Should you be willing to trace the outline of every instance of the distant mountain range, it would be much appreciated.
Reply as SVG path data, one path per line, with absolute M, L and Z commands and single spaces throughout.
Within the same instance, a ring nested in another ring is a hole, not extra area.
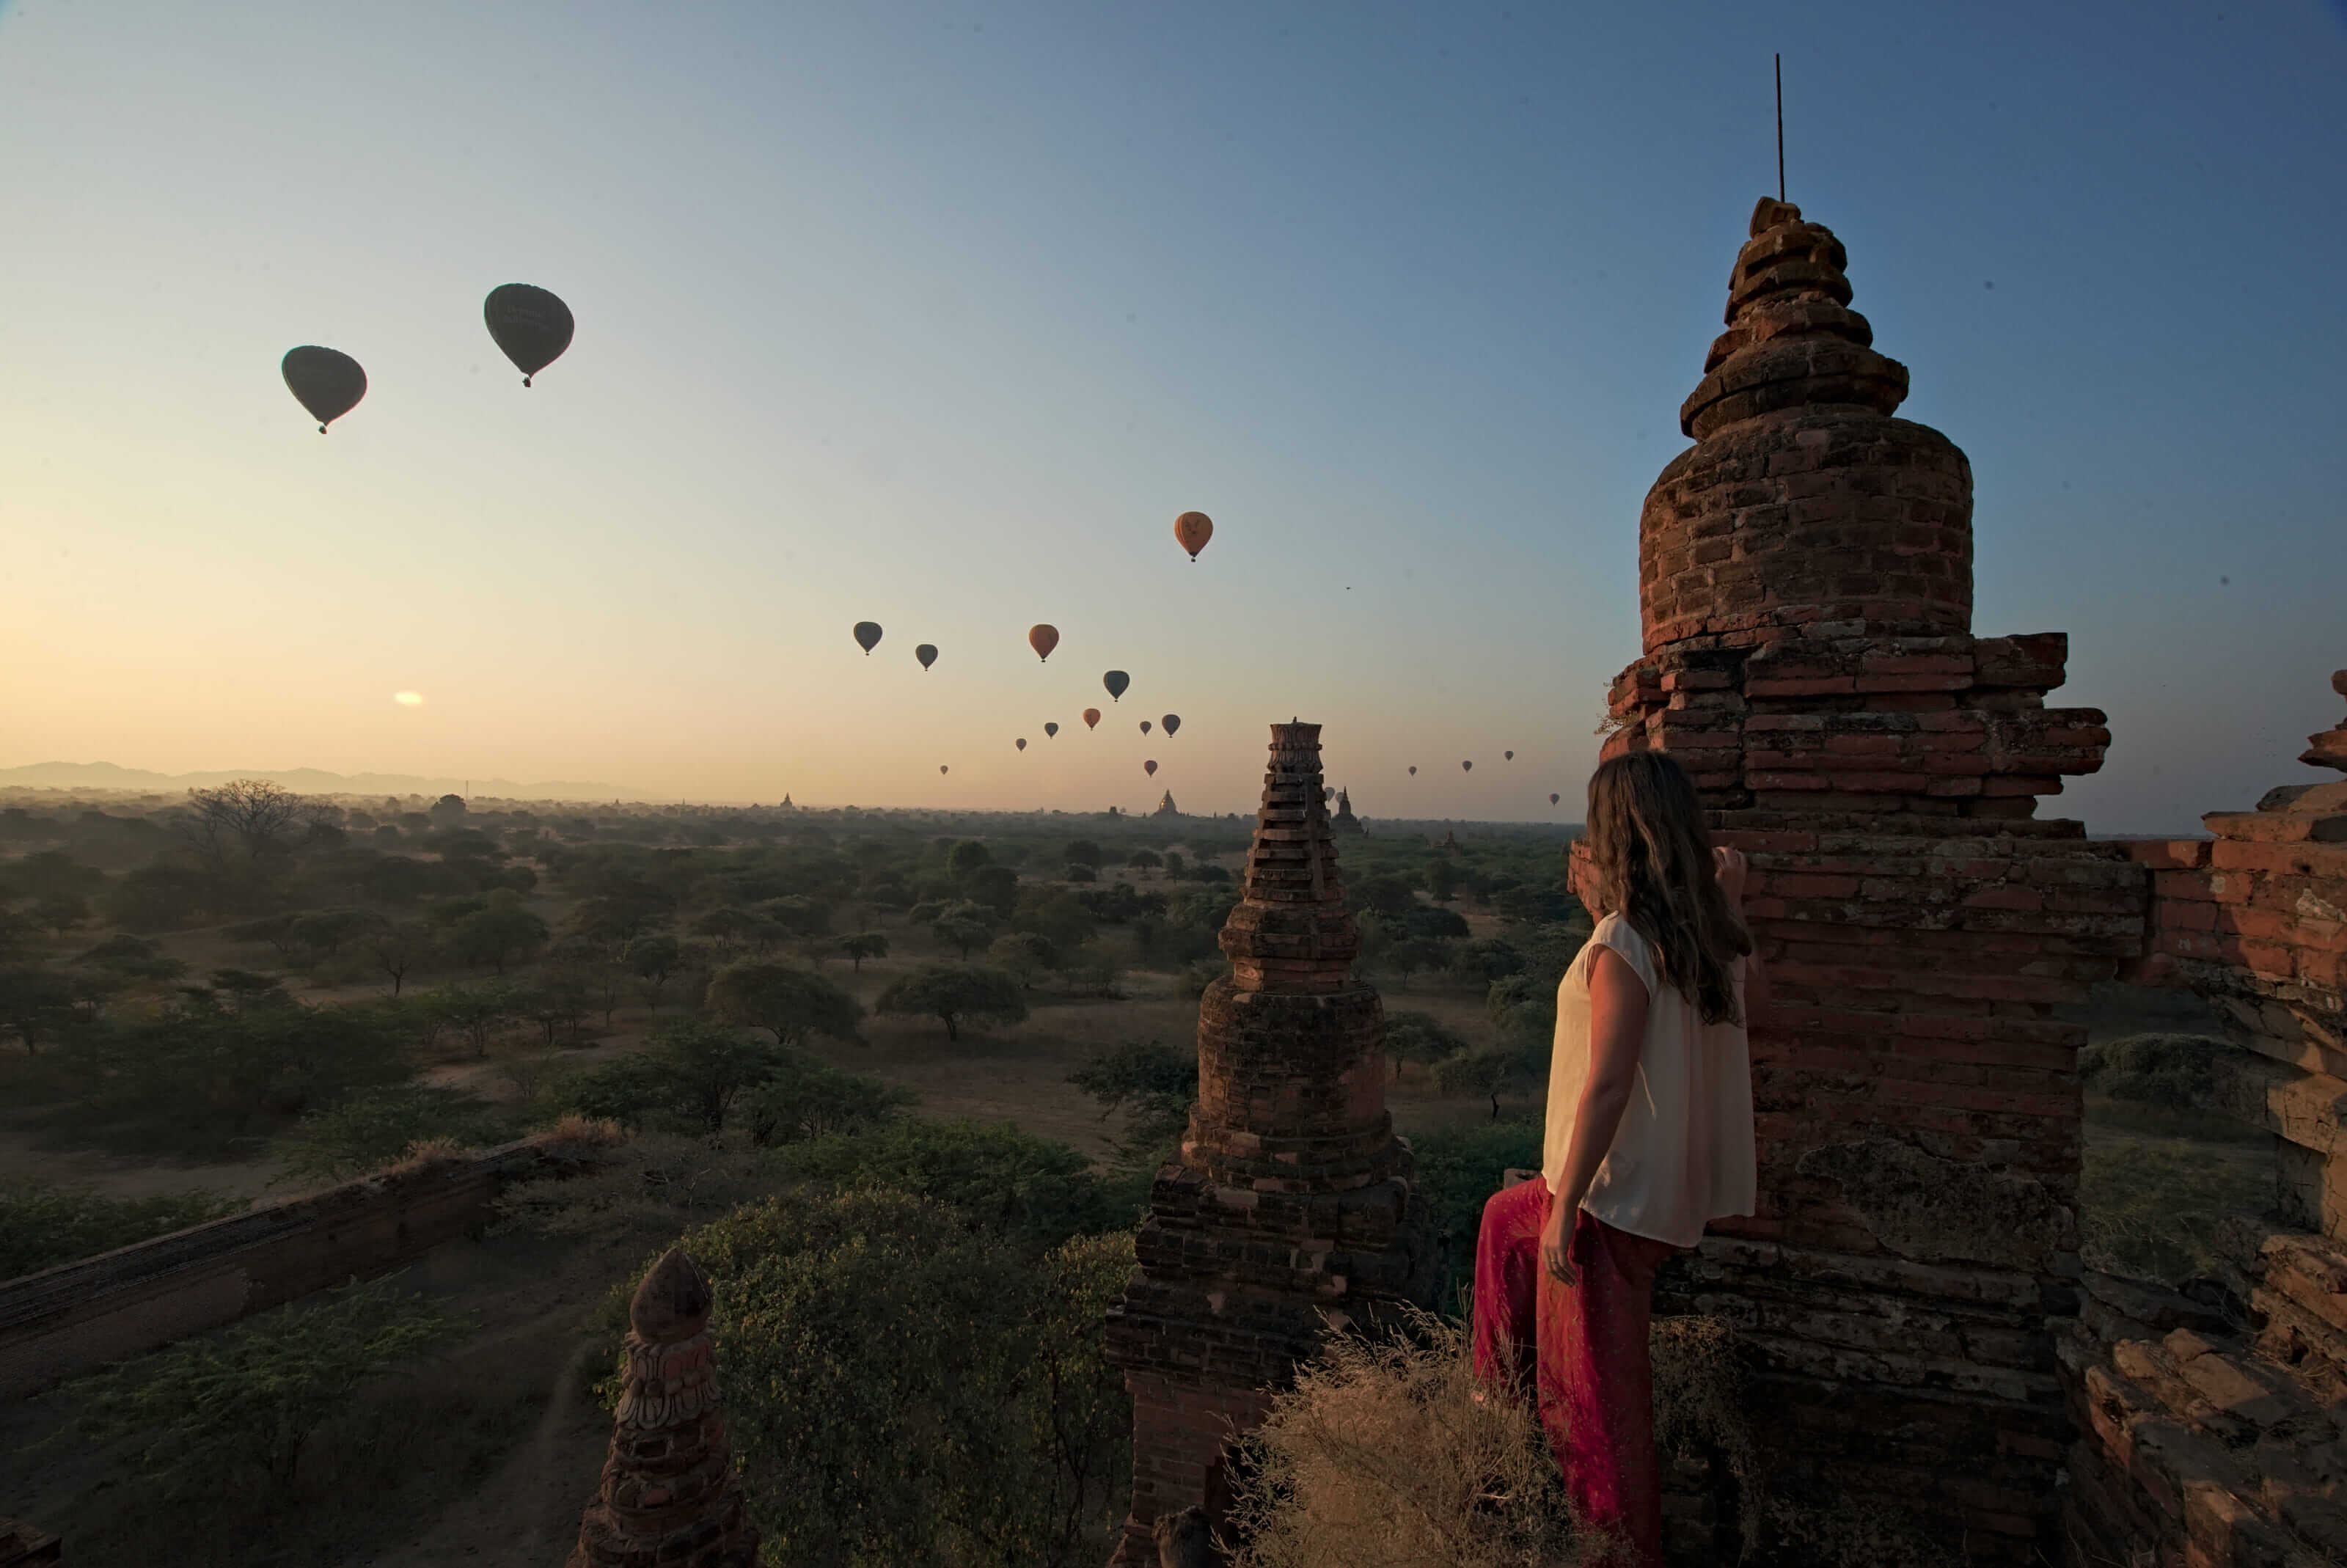
M 655 798 L 640 790 L 600 782 L 565 781 L 518 784 L 503 779 L 472 779 L 368 773 L 348 775 L 308 767 L 282 770 L 254 769 L 170 774 L 123 767 L 108 762 L 77 763 L 51 762 L 0 769 L 0 787 L 106 790 L 150 793 L 211 787 L 240 778 L 265 778 L 300 794 L 437 795 L 468 791 L 472 795 L 519 800 L 635 801 Z

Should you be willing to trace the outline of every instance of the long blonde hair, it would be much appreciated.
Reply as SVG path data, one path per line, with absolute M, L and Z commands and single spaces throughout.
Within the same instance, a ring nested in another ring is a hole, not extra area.
M 1752 952 L 1750 935 L 1728 905 L 1720 886 L 1697 794 L 1684 768 L 1665 753 L 1649 750 L 1626 753 L 1601 764 L 1589 781 L 1586 819 L 1587 852 L 1597 895 L 1607 911 L 1617 913 L 1654 948 L 1661 979 L 1685 995 L 1706 1023 L 1743 1022 L 1730 969 L 1735 958 Z

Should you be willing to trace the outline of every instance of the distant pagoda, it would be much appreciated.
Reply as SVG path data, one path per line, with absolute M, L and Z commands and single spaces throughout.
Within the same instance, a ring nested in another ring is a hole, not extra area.
M 1169 790 L 1163 794 L 1159 806 L 1153 815 L 1157 817 L 1175 817 L 1181 815 Z
M 1353 813 L 1347 790 L 1339 788 L 1336 799 L 1337 811 L 1329 825 L 1329 832 L 1337 836 L 1366 836 L 1366 827 Z

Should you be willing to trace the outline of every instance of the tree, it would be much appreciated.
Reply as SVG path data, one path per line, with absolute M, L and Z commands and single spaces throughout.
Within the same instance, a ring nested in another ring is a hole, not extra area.
M 1187 869 L 1187 864 L 1182 853 L 1176 850 L 1168 850 L 1163 856 L 1163 868 L 1165 876 L 1170 879 L 1177 879 L 1184 876 Z
M 175 825 L 181 838 L 203 859 L 217 868 L 224 868 L 240 856 L 249 866 L 283 856 L 294 827 L 304 819 L 302 798 L 269 781 L 241 778 L 213 789 L 190 789 L 186 810 Z
M 1421 970 L 1440 968 L 1449 959 L 1449 948 L 1442 942 L 1418 937 L 1409 937 L 1387 946 L 1384 955 L 1384 965 L 1400 977 L 1405 989 L 1411 974 Z
M 33 906 L 31 916 L 35 922 L 54 935 L 61 936 L 88 922 L 92 916 L 88 899 L 77 893 L 54 893 L 40 897 Z
M 1006 915 L 1017 905 L 1020 890 L 1018 874 L 1011 867 L 1002 865 L 989 865 L 979 868 L 965 880 L 965 886 L 972 902 L 998 916 Z
M 71 1020 L 76 998 L 68 977 L 38 966 L 16 966 L 0 969 L 0 1036 L 13 1035 L 22 1042 L 28 1056 L 37 1054 L 42 1044 L 54 1039 Z
M 1523 955 L 1514 945 L 1504 938 L 1491 938 L 1469 941 L 1454 955 L 1453 968 L 1463 979 L 1484 985 L 1522 971 L 1525 965 Z
M 1166 1146 L 1181 1136 L 1198 1092 L 1198 1064 L 1195 1050 L 1180 1051 L 1153 1040 L 1143 1043 L 1131 1043 L 1096 1053 L 1067 1080 L 1101 1104 L 1102 1119 L 1121 1109 L 1130 1111 L 1126 1132 L 1116 1151 L 1121 1165 L 1152 1169 L 1165 1158 Z
M 435 1345 L 452 1342 L 463 1327 L 428 1296 L 400 1293 L 394 1276 L 334 1290 L 236 1325 L 218 1335 L 189 1337 L 149 1356 L 121 1362 L 70 1383 L 66 1390 L 79 1409 L 75 1421 L 44 1444 L 63 1447 L 76 1438 L 99 1447 L 129 1443 L 140 1478 L 167 1498 L 210 1494 L 229 1483 L 222 1463 L 246 1454 L 261 1460 L 261 1480 L 280 1496 L 291 1489 L 305 1440 L 325 1419 L 348 1407 L 359 1388 Z
M 1018 979 L 1002 969 L 965 964 L 928 965 L 890 984 L 875 1005 L 881 1013 L 935 1016 L 944 1023 L 949 1041 L 958 1041 L 960 1024 L 965 1020 L 979 1024 L 1014 1024 L 1026 1019 L 1029 1011 Z
M 416 1144 L 446 1140 L 470 1145 L 492 1143 L 508 1133 L 510 1122 L 478 1094 L 460 1088 L 409 1082 L 367 1089 L 305 1116 L 274 1145 L 289 1177 L 332 1184 L 361 1176 L 405 1158 Z
M 629 969 L 646 983 L 651 1000 L 656 1005 L 667 981 L 679 967 L 682 958 L 681 945 L 675 936 L 666 933 L 642 933 L 627 939 L 622 951 L 622 960 Z
M 1098 881 L 1098 872 L 1092 866 L 1079 862 L 1070 862 L 1064 870 L 1063 880 L 1072 884 L 1092 884 Z
M 884 934 L 874 932 L 864 932 L 840 938 L 837 944 L 840 952 L 850 958 L 853 972 L 860 974 L 860 965 L 865 959 L 886 957 L 889 948 L 888 938 Z
M 724 906 L 700 916 L 692 924 L 692 934 L 713 939 L 723 948 L 730 949 L 737 944 L 753 943 L 764 949 L 782 933 L 779 926 L 761 914 L 741 906 Z
M 500 983 L 477 989 L 453 985 L 432 993 L 427 999 L 433 1016 L 445 1026 L 457 1028 L 473 1045 L 477 1058 L 486 1058 L 488 1040 L 501 1026 L 518 1016 L 521 999 L 512 987 Z
M 450 946 L 468 965 L 487 961 L 501 978 L 508 963 L 543 943 L 550 933 L 545 921 L 535 914 L 500 897 L 460 921 L 450 935 Z
M 1435 857 L 1428 865 L 1422 872 L 1429 895 L 1438 902 L 1447 903 L 1455 898 L 1460 881 L 1460 875 L 1456 866 L 1448 857 Z
M 737 1031 L 696 1019 L 667 1020 L 655 1030 L 647 1057 L 668 1075 L 678 1107 L 708 1132 L 722 1131 L 730 1110 L 743 1091 L 771 1080 L 782 1067 L 783 1048 L 743 1039 Z
M 396 922 L 382 921 L 363 938 L 363 944 L 376 968 L 390 980 L 394 998 L 400 996 L 408 973 L 428 962 L 436 948 L 430 930 L 420 923 L 411 920 Z
M 1079 839 L 1069 842 L 1061 858 L 1068 865 L 1081 865 L 1096 869 L 1103 864 L 1103 856 L 1100 845 L 1087 840 Z
M 1414 879 L 1389 873 L 1370 875 L 1351 885 L 1351 903 L 1357 911 L 1366 910 L 1388 917 L 1399 917 L 1414 906 Z
M 451 827 L 462 823 L 468 811 L 467 802 L 462 796 L 452 793 L 439 797 L 427 810 L 427 817 L 436 826 Z
M 1047 938 L 1033 932 L 1012 932 L 997 938 L 989 947 L 988 956 L 996 964 L 1018 976 L 1022 984 L 1031 989 L 1039 973 L 1057 968 L 1059 953 Z
M 819 973 L 774 961 L 743 960 L 721 968 L 711 979 L 707 1000 L 712 1009 L 728 1021 L 772 1030 L 778 1044 L 795 1044 L 812 1033 L 856 1041 L 863 1009 L 856 999 Z
M 1385 1053 L 1394 1063 L 1394 1078 L 1399 1082 L 1402 1064 L 1409 1061 L 1430 1066 L 1468 1049 L 1466 1039 L 1425 1012 L 1405 1010 L 1388 1014 L 1385 1022 Z
M 919 1098 L 912 1090 L 871 1076 L 844 1072 L 796 1052 L 791 1052 L 770 1079 L 748 1091 L 741 1105 L 753 1143 L 762 1147 L 795 1143 L 826 1136 L 865 1132 L 894 1121 Z
M 1438 1062 L 1434 1071 L 1438 1084 L 1445 1093 L 1476 1093 L 1489 1097 L 1492 1122 L 1500 1120 L 1500 1095 L 1510 1088 L 1532 1082 L 1547 1064 L 1527 1042 L 1515 1039 L 1475 1047 Z
M 1157 868 L 1164 864 L 1163 858 L 1156 851 L 1144 847 L 1136 850 L 1127 856 L 1124 864 L 1129 868 L 1143 872 Z
M 958 882 L 964 882 L 979 869 L 990 864 L 992 859 L 989 850 L 983 842 L 972 839 L 957 842 L 947 854 L 947 873 Z
M 970 949 L 988 941 L 993 933 L 993 920 L 990 911 L 974 902 L 964 900 L 948 905 L 939 911 L 931 923 L 932 934 L 940 944 L 955 947 L 963 959 L 967 960 Z

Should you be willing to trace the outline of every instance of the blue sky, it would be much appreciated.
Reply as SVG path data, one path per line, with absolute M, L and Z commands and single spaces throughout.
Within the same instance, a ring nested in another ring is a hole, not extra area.
M 2047 807 L 2106 832 L 2179 829 L 2300 776 L 2303 735 L 2338 722 L 2347 454 L 2339 428 L 2347 13 L 2335 5 L 1820 6 L 1762 17 L 1743 7 L 103 4 L 36 0 L 0 10 L 0 208 L 12 214 L 1 356 L 0 565 L 26 608 L 0 627 L 0 764 L 99 758 L 162 770 L 270 765 L 617 781 L 688 797 L 1005 806 L 1249 805 L 1270 720 L 1322 720 L 1332 769 L 1368 815 L 1574 815 L 1605 682 L 1637 652 L 1635 519 L 1712 337 L 1751 201 L 1775 187 L 1769 52 L 1785 54 L 1789 195 L 1849 245 L 1857 304 L 1913 377 L 1904 414 L 1950 434 L 1975 467 L 1979 632 L 2070 631 L 2069 702 L 2106 708 L 2117 738 L 2106 770 Z M 508 280 L 555 288 L 580 321 L 574 349 L 526 393 L 481 331 L 480 296 Z M 368 399 L 321 440 L 278 381 L 277 356 L 305 341 L 344 348 L 370 371 Z M 1191 507 L 1218 524 L 1194 567 L 1169 534 Z M 1023 646 L 1036 620 L 1064 633 L 1048 667 Z M 847 637 L 862 618 L 888 629 L 870 661 Z M 1171 743 L 1133 725 L 1170 710 L 1185 721 Z M 1134 676 L 1122 705 L 1097 686 L 1110 666 Z

